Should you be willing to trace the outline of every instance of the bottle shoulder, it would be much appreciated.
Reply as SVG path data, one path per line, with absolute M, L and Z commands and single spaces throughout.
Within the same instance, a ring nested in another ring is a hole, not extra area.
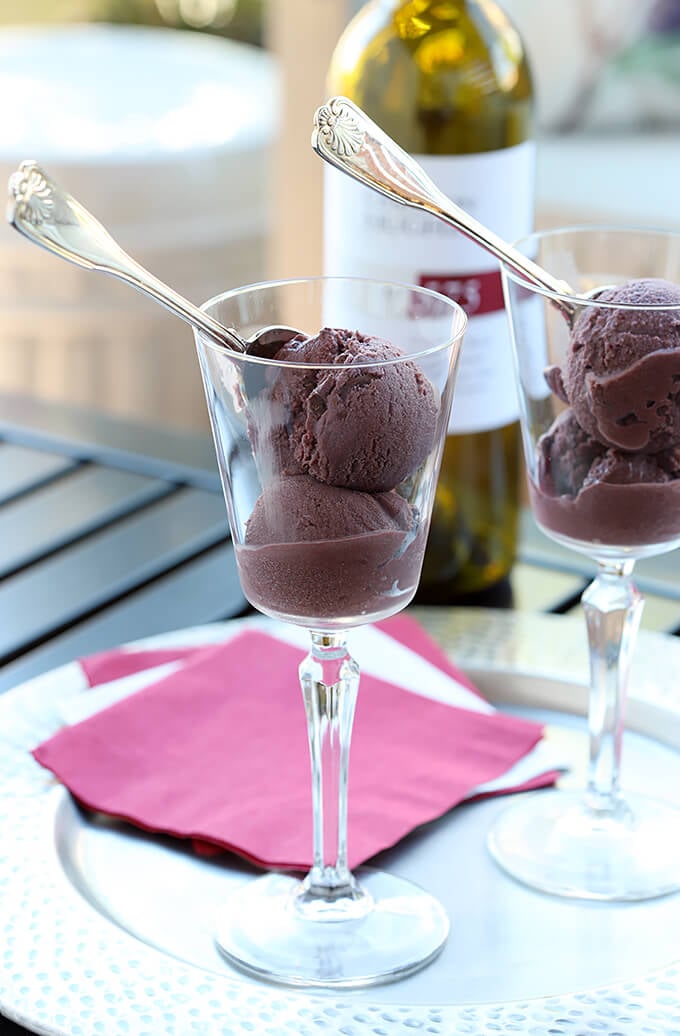
M 531 135 L 533 101 L 530 69 L 519 33 L 495 0 L 372 0 L 350 21 L 333 54 L 329 72 L 329 93 L 345 95 L 356 102 L 406 149 L 423 153 L 461 153 L 493 150 L 517 144 Z

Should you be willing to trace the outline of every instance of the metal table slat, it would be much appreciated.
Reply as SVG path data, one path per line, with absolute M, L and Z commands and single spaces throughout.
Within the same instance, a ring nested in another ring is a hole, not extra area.
M 71 623 L 196 554 L 227 538 L 228 528 L 224 502 L 221 496 L 199 490 L 183 489 L 147 508 L 140 514 L 129 517 L 62 551 L 38 565 L 5 580 L 0 587 L 0 658 L 8 659 L 41 638 Z
M 0 393 L 0 438 L 37 449 L 57 450 L 64 456 L 88 460 L 165 479 L 185 482 L 198 488 L 219 491 L 220 485 L 214 449 L 207 422 L 205 434 L 163 428 L 119 418 L 65 404 L 7 393 Z
M 0 503 L 8 500 L 74 468 L 76 461 L 61 454 L 41 451 L 19 445 L 8 443 L 0 443 Z
M 23 495 L 0 508 L 0 578 L 23 567 L 121 517 L 169 493 L 173 488 L 170 483 L 114 469 L 88 465 L 27 495 Z
M 246 610 L 247 604 L 240 587 L 231 544 L 224 544 L 210 550 L 193 560 L 73 627 L 0 669 L 0 693 L 38 675 L 79 657 L 118 646 L 130 641 L 174 629 L 218 621 L 238 615 Z

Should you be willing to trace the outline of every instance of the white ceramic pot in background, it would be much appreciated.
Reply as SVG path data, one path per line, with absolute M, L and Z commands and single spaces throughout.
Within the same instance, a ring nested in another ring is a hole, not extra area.
M 278 123 L 278 88 L 274 62 L 264 51 L 215 37 L 163 29 L 94 25 L 0 31 L 0 96 L 7 102 L 0 107 L 0 183 L 4 182 L 22 158 L 34 158 L 102 221 L 127 251 L 172 286 L 199 302 L 226 288 L 265 278 L 270 217 L 271 148 Z M 189 427 L 205 427 L 205 407 L 190 329 L 145 298 L 102 275 L 85 272 L 60 261 L 22 239 L 3 222 L 0 226 L 0 390 L 27 391 L 140 419 Z

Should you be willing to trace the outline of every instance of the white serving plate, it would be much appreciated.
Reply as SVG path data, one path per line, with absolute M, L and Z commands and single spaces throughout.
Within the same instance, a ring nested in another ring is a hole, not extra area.
M 507 797 L 471 803 L 416 833 L 378 858 L 378 865 L 420 882 L 444 902 L 452 919 L 452 935 L 443 953 L 430 967 L 404 981 L 362 992 L 306 995 L 250 980 L 230 968 L 212 944 L 213 911 L 220 898 L 254 873 L 232 857 L 200 860 L 179 844 L 83 814 L 54 779 L 34 762 L 28 750 L 53 732 L 84 690 L 80 667 L 72 663 L 20 687 L 0 698 L 0 931 L 0 1011 L 34 1031 L 57 1036 L 124 1033 L 128 1036 L 219 1034 L 390 1036 L 514 1033 L 539 1036 L 667 1036 L 680 1028 L 680 896 L 620 905 L 564 901 L 535 893 L 504 876 L 487 856 L 485 834 Z M 576 772 L 585 755 L 584 724 L 577 714 L 585 699 L 583 625 L 565 617 L 455 610 L 422 612 L 421 617 L 488 696 L 504 706 L 549 721 L 551 737 L 572 754 Z M 624 765 L 626 786 L 680 803 L 680 710 L 675 689 L 680 643 L 660 634 L 643 634 L 636 660 Z M 234 628 L 228 623 L 153 638 L 155 646 L 218 641 Z

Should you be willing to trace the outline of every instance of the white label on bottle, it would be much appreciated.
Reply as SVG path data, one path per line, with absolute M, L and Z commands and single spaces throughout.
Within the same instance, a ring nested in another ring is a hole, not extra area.
M 452 433 L 463 434 L 501 427 L 517 419 L 518 406 L 508 325 L 504 309 L 500 265 L 489 253 L 434 216 L 399 204 L 363 186 L 333 168 L 326 166 L 324 200 L 324 267 L 326 274 L 374 277 L 426 286 L 456 299 L 468 313 L 469 321 L 459 367 L 450 427 Z M 414 156 L 441 190 L 474 217 L 509 242 L 530 233 L 533 224 L 534 146 L 530 141 L 513 147 L 483 154 L 456 156 Z

